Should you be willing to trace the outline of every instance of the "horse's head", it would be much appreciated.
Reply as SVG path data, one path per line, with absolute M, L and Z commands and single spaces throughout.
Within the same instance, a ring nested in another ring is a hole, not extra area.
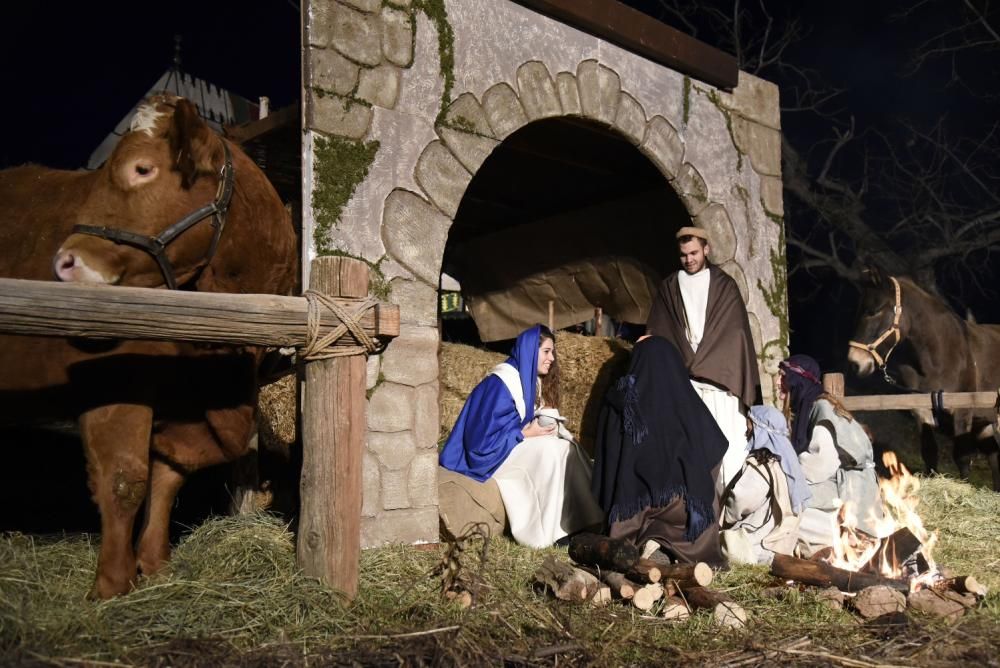
M 899 282 L 893 277 L 887 275 L 879 268 L 872 266 L 862 270 L 861 293 L 857 323 L 853 340 L 848 345 L 848 359 L 853 365 L 858 375 L 862 377 L 870 375 L 876 368 L 884 367 L 893 349 L 903 339 L 901 290 Z
M 216 242 L 215 219 L 210 213 L 187 226 L 171 227 L 205 206 L 214 203 L 225 209 L 232 186 L 232 167 L 225 178 L 224 166 L 231 159 L 222 139 L 204 123 L 193 104 L 182 98 L 164 95 L 151 98 L 133 116 L 130 129 L 98 172 L 92 192 L 76 215 L 77 225 L 58 250 L 54 260 L 55 275 L 62 281 L 82 281 L 148 287 L 185 283 L 207 263 Z

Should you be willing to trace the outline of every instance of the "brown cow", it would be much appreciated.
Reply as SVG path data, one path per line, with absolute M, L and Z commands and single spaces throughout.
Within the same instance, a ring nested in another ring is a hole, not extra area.
M 96 172 L 64 172 L 29 165 L 0 173 L 0 276 L 44 280 L 84 281 L 157 288 L 175 283 L 179 288 L 214 292 L 288 294 L 294 286 L 297 261 L 295 232 L 282 202 L 262 172 L 240 149 L 219 137 L 200 119 L 193 104 L 181 98 L 157 95 L 142 107 L 108 161 Z M 102 540 L 92 597 L 107 598 L 130 590 L 138 570 L 147 574 L 157 571 L 169 555 L 169 511 L 186 475 L 196 469 L 234 459 L 244 453 L 253 426 L 259 350 L 177 343 L 76 341 L 0 336 L 0 419 L 77 418 L 88 462 L 89 484 L 101 514 Z M 228 207 L 223 216 L 208 215 L 191 222 L 185 231 L 166 229 L 213 202 L 221 209 Z M 136 550 L 132 547 L 133 520 L 145 500 L 145 519 Z M 153 254 L 159 243 L 139 239 L 158 236 L 167 243 L 159 264 Z M 226 164 L 230 159 L 232 176 L 226 179 Z

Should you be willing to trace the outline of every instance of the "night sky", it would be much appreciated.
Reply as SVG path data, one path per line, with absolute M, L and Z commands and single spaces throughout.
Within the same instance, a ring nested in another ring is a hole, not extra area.
M 81 167 L 90 152 L 173 62 L 175 34 L 181 36 L 181 69 L 253 100 L 267 94 L 274 109 L 296 101 L 300 82 L 299 48 L 300 20 L 297 0 L 256 0 L 252 2 L 198 2 L 187 0 L 149 6 L 115 1 L 105 2 L 6 3 L 0 11 L 0 88 L 4 97 L 0 168 L 30 162 L 65 168 Z M 943 11 L 925 11 L 903 22 L 892 16 L 911 3 L 900 0 L 846 0 L 838 3 L 767 3 L 778 18 L 794 13 L 811 29 L 808 37 L 788 52 L 787 59 L 818 70 L 829 85 L 844 89 L 835 106 L 854 115 L 859 133 L 878 126 L 890 133 L 898 131 L 900 117 L 926 125 L 944 118 L 957 125 L 979 123 L 996 114 L 996 102 L 985 104 L 958 87 L 942 88 L 949 64 L 939 63 L 914 76 L 903 76 L 911 48 L 942 23 Z M 806 145 L 830 136 L 832 124 L 801 114 L 783 115 L 785 134 Z M 792 294 L 793 344 L 809 345 L 811 318 L 797 307 Z M 630 0 L 630 5 L 665 19 L 657 0 Z M 991 319 L 991 296 L 979 299 L 979 319 Z M 836 288 L 819 296 L 824 300 L 850 299 L 852 294 Z M 995 61 L 975 72 L 985 80 L 996 75 Z M 806 349 L 819 357 L 833 358 L 823 350 Z M 713 36 L 702 32 L 698 37 L 712 43 Z M 792 281 L 793 294 L 803 284 Z M 844 315 L 846 330 L 853 315 Z M 827 340 L 814 345 L 825 349 Z
M 182 0 L 150 4 L 104 0 L 97 2 L 9 2 L 0 11 L 0 87 L 2 91 L 4 120 L 0 148 L 0 168 L 30 162 L 65 168 L 79 168 L 96 146 L 173 63 L 175 34 L 181 36 L 181 69 L 252 100 L 268 95 L 273 110 L 297 100 L 300 82 L 299 46 L 300 24 L 298 3 L 292 0 L 260 0 L 232 2 Z

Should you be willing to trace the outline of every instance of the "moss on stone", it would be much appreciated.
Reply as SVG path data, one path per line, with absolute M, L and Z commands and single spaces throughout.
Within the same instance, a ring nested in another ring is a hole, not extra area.
M 684 76 L 683 83 L 683 121 L 684 125 L 688 124 L 690 112 L 690 104 L 691 88 L 692 86 L 690 76 Z
M 360 183 L 364 181 L 380 145 L 378 141 L 367 142 L 339 137 L 324 137 L 317 135 L 314 142 L 314 153 L 315 157 L 312 199 L 312 206 L 314 221 L 314 243 L 318 255 L 331 255 L 330 232 L 338 223 L 343 209 Z
M 470 120 L 461 115 L 457 115 L 452 118 L 441 120 L 440 125 L 463 132 L 468 134 L 481 135 L 477 130 L 475 124 Z
M 373 387 L 366 391 L 366 399 L 371 400 L 373 395 L 380 385 L 385 382 L 385 377 L 381 370 L 380 370 L 378 374 L 376 382 Z
M 773 222 L 783 228 L 783 216 L 769 211 L 765 204 L 763 197 L 761 197 L 760 200 L 761 207 L 766 217 Z
M 758 279 L 757 286 L 760 290 L 769 310 L 779 323 L 779 337 L 764 344 L 762 351 L 763 357 L 769 348 L 778 345 L 787 353 L 790 334 L 787 295 L 787 263 L 785 249 L 785 242 L 784 227 L 779 232 L 777 248 L 770 248 L 770 260 L 772 272 L 772 278 L 769 286 L 765 286 L 763 280 Z
M 724 119 L 732 142 L 737 154 L 737 172 L 742 171 L 744 153 L 737 142 L 730 110 L 723 104 L 720 96 L 716 90 L 710 90 L 706 92 L 708 98 L 722 114 Z
M 440 70 L 444 83 L 440 108 L 436 120 L 436 125 L 444 120 L 445 111 L 450 103 L 455 80 L 454 69 L 454 32 L 448 20 L 445 0 L 413 0 L 413 10 L 421 12 L 435 25 L 438 37 L 438 43 Z M 416 21 L 413 21 L 414 37 L 414 46 L 416 43 Z

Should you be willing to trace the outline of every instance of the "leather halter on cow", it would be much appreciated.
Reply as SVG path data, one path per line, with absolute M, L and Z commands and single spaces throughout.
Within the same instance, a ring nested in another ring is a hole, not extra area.
M 189 214 L 156 236 L 142 235 L 112 227 L 77 224 L 72 229 L 73 233 L 91 235 L 116 243 L 129 245 L 148 252 L 156 261 L 163 275 L 167 287 L 172 290 L 177 288 L 177 282 L 173 266 L 166 254 L 167 246 L 190 228 L 210 216 L 212 217 L 213 238 L 203 260 L 202 267 L 207 266 L 214 255 L 224 228 L 234 185 L 234 174 L 231 152 L 227 144 L 223 141 L 224 163 L 220 171 L 220 180 L 217 193 L 214 201 Z
M 879 368 L 885 376 L 887 381 L 891 383 L 895 382 L 887 373 L 886 366 L 890 356 L 902 339 L 900 328 L 900 320 L 903 312 L 900 285 L 896 277 L 888 276 L 893 285 L 895 293 L 895 303 L 893 307 L 894 315 L 891 325 L 886 329 L 874 340 L 870 343 L 864 343 L 853 340 L 847 342 L 849 346 L 866 352 L 872 356 Z M 895 338 L 883 357 L 878 351 L 878 347 L 891 336 Z

